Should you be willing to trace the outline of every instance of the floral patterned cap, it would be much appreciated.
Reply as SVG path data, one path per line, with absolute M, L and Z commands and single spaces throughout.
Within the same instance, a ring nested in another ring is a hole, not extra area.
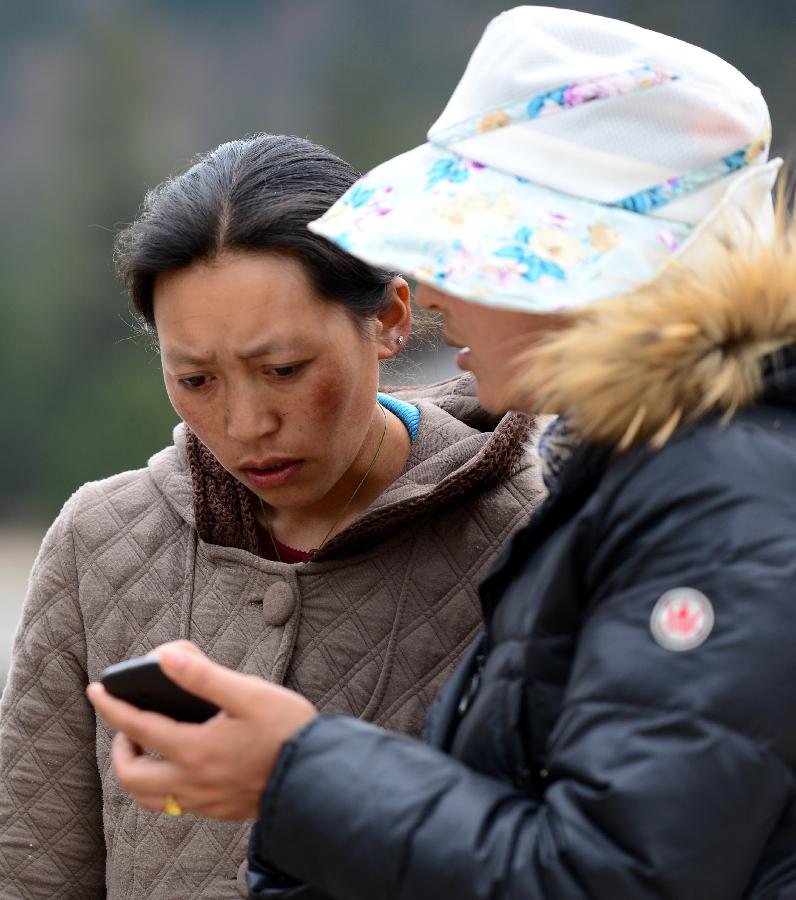
M 675 256 L 688 260 L 695 242 L 711 228 L 729 228 L 729 207 L 765 228 L 774 219 L 770 190 L 780 162 L 766 163 L 770 137 L 769 113 L 760 92 L 736 69 L 707 51 L 627 23 L 574 11 L 540 7 L 518 7 L 491 21 L 443 113 L 428 133 L 429 142 L 381 165 L 358 181 L 311 229 L 368 262 L 393 269 L 465 299 L 498 307 L 540 312 L 579 306 L 633 289 L 650 280 Z

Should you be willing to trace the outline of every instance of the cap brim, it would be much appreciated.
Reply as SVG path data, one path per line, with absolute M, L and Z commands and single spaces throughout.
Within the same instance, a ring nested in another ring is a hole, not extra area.
M 650 217 L 567 195 L 465 158 L 431 144 L 424 144 L 375 168 L 354 184 L 310 229 L 368 263 L 390 269 L 464 299 L 499 308 L 538 312 L 548 312 L 586 305 L 605 297 L 625 293 L 651 280 L 688 240 L 693 228 L 687 224 Z

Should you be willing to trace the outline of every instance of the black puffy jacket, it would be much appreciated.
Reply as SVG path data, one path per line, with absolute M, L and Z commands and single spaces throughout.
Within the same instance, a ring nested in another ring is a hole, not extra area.
M 249 862 L 252 897 L 333 897 L 342 900 L 535 900 L 772 899 L 796 897 L 796 352 L 789 350 L 768 363 L 765 389 L 728 424 L 711 415 L 677 432 L 657 452 L 640 447 L 619 455 L 584 443 L 570 460 L 550 497 L 512 541 L 481 588 L 486 633 L 441 695 L 429 719 L 429 747 L 344 717 L 320 717 L 287 744 L 263 799 Z M 269 871 L 271 866 L 314 887 L 302 887 Z

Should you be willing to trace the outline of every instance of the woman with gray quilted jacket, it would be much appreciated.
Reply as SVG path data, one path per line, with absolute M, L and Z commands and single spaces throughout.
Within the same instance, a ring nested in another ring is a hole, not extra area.
M 417 736 L 428 707 L 476 632 L 481 615 L 475 586 L 508 535 L 523 521 L 541 493 L 526 445 L 530 420 L 521 416 L 492 417 L 479 406 L 469 375 L 429 388 L 378 393 L 379 363 L 403 350 L 410 328 L 410 292 L 402 277 L 356 260 L 306 228 L 355 182 L 356 174 L 345 162 L 307 140 L 262 134 L 221 146 L 147 196 L 142 213 L 117 239 L 117 266 L 142 322 L 158 342 L 167 392 L 180 418 L 172 446 L 155 455 L 145 468 L 85 485 L 69 500 L 46 537 L 34 567 L 0 714 L 0 897 L 7 898 L 231 898 L 245 895 L 246 825 L 142 812 L 119 786 L 110 765 L 111 732 L 94 714 L 83 689 L 104 667 L 174 639 L 190 639 L 220 664 L 288 686 L 325 711 L 353 715 L 406 734 Z

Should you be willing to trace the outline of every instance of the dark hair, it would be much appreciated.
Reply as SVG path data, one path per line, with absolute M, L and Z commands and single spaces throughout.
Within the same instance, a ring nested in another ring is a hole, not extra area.
M 116 270 L 147 330 L 154 330 L 153 292 L 158 274 L 179 270 L 198 260 L 211 260 L 225 250 L 287 252 L 299 258 L 315 291 L 323 298 L 342 304 L 359 322 L 374 316 L 384 304 L 393 273 L 365 264 L 307 229 L 307 224 L 324 213 L 359 177 L 353 168 L 328 150 L 309 141 L 292 136 L 263 134 L 226 143 L 199 158 L 185 173 L 172 177 L 146 195 L 139 217 L 117 235 L 115 246 Z

